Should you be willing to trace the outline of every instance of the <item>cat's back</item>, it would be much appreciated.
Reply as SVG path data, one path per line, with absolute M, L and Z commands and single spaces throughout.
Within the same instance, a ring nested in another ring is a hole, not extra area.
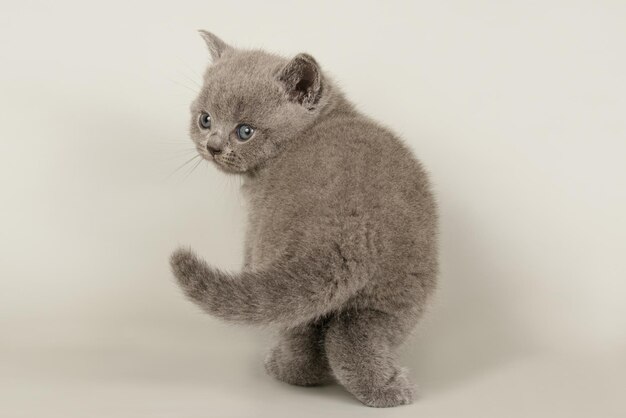
M 350 202 L 365 209 L 375 207 L 380 209 L 389 205 L 394 207 L 419 204 L 420 212 L 430 211 L 429 202 L 434 204 L 427 174 L 411 151 L 397 135 L 365 116 L 358 114 L 351 116 L 339 117 L 327 120 L 317 125 L 299 139 L 297 144 L 286 151 L 282 157 L 276 174 L 286 182 L 286 186 L 295 194 L 305 193 L 314 196 L 316 201 L 322 203 L 327 200 Z
M 364 116 L 330 120 L 316 127 L 307 135 L 299 139 L 301 143 L 285 152 L 275 171 L 274 190 L 268 197 L 276 203 L 268 212 L 284 227 L 275 230 L 291 230 L 291 239 L 307 246 L 323 243 L 331 243 L 358 262 L 363 272 L 374 279 L 351 303 L 366 306 L 375 305 L 380 309 L 393 311 L 402 310 L 402 306 L 421 307 L 421 303 L 415 304 L 434 288 L 434 273 L 437 268 L 437 221 L 436 206 L 427 174 L 410 150 L 394 133 Z M 389 295 L 385 303 L 380 302 L 380 295 Z
M 327 223 L 346 224 L 346 220 L 364 223 L 384 241 L 434 232 L 436 225 L 436 210 L 427 174 L 407 146 L 393 133 L 366 117 L 358 115 L 329 119 L 313 127 L 280 155 L 265 180 L 263 204 L 275 216 L 280 216 L 279 221 L 305 230 L 308 225 L 323 225 Z

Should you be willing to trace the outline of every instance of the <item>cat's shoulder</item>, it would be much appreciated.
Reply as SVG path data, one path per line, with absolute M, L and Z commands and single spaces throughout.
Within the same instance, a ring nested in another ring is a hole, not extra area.
M 317 124 L 309 130 L 291 147 L 279 157 L 272 170 L 276 176 L 310 180 L 319 178 L 324 179 L 330 177 L 340 178 L 347 175 L 356 175 L 367 177 L 375 174 L 367 174 L 379 171 L 394 172 L 404 166 L 411 165 L 412 154 L 399 138 L 390 130 L 373 120 L 362 115 L 329 119 Z
M 394 132 L 384 126 L 376 121 L 364 115 L 356 114 L 357 115 L 335 118 L 322 122 L 313 127 L 305 140 L 311 147 L 319 149 L 322 152 L 332 152 L 337 153 L 348 152 L 351 156 L 368 153 L 374 150 L 379 153 L 382 148 L 391 148 L 402 147 L 402 143 Z

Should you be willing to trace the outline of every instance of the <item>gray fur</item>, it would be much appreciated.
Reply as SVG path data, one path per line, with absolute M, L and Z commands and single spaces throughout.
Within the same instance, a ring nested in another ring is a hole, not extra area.
M 363 403 L 377 408 L 412 403 L 415 392 L 404 371 L 397 363 L 393 352 L 416 324 L 436 286 L 437 262 L 437 220 L 436 207 L 424 169 L 398 137 L 355 109 L 309 54 L 300 54 L 290 60 L 266 52 L 234 49 L 209 32 L 202 32 L 214 59 L 204 75 L 204 86 L 191 108 L 191 136 L 200 154 L 225 172 L 243 175 L 242 190 L 250 206 L 243 267 L 240 273 L 227 273 L 214 268 L 187 249 L 179 249 L 170 257 L 173 271 L 186 295 L 211 315 L 233 322 L 276 325 L 280 330 L 278 341 L 266 359 L 266 372 L 287 383 L 306 386 L 322 384 L 335 379 Z M 234 128 L 243 121 L 257 128 L 252 138 L 245 142 L 238 141 Z M 211 114 L 211 130 L 201 130 L 197 122 L 201 111 Z M 206 146 L 218 147 L 222 152 L 212 157 Z

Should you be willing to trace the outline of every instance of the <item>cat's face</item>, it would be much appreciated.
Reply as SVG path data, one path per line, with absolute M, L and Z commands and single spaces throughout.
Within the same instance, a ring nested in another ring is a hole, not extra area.
M 208 32 L 201 32 L 213 57 L 213 62 L 208 68 L 204 77 L 204 84 L 196 100 L 192 103 L 190 133 L 200 155 L 213 162 L 222 170 L 231 173 L 246 173 L 259 167 L 275 156 L 286 142 L 294 139 L 316 119 L 325 103 L 322 75 L 315 60 L 306 54 L 300 54 L 290 61 L 262 51 L 244 51 L 236 50 Z

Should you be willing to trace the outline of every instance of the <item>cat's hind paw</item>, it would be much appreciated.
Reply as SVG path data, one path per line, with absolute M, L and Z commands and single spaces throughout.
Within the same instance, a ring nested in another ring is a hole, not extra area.
M 326 384 L 331 382 L 332 380 L 327 367 L 322 361 L 309 358 L 299 358 L 285 354 L 280 347 L 274 347 L 268 354 L 264 363 L 265 369 L 268 374 L 279 380 L 292 385 L 301 386 L 317 386 Z
M 380 408 L 391 407 L 406 405 L 413 403 L 417 396 L 416 388 L 405 376 L 401 375 L 391 381 L 386 385 L 382 387 L 363 391 L 355 394 L 358 400 L 367 406 Z

